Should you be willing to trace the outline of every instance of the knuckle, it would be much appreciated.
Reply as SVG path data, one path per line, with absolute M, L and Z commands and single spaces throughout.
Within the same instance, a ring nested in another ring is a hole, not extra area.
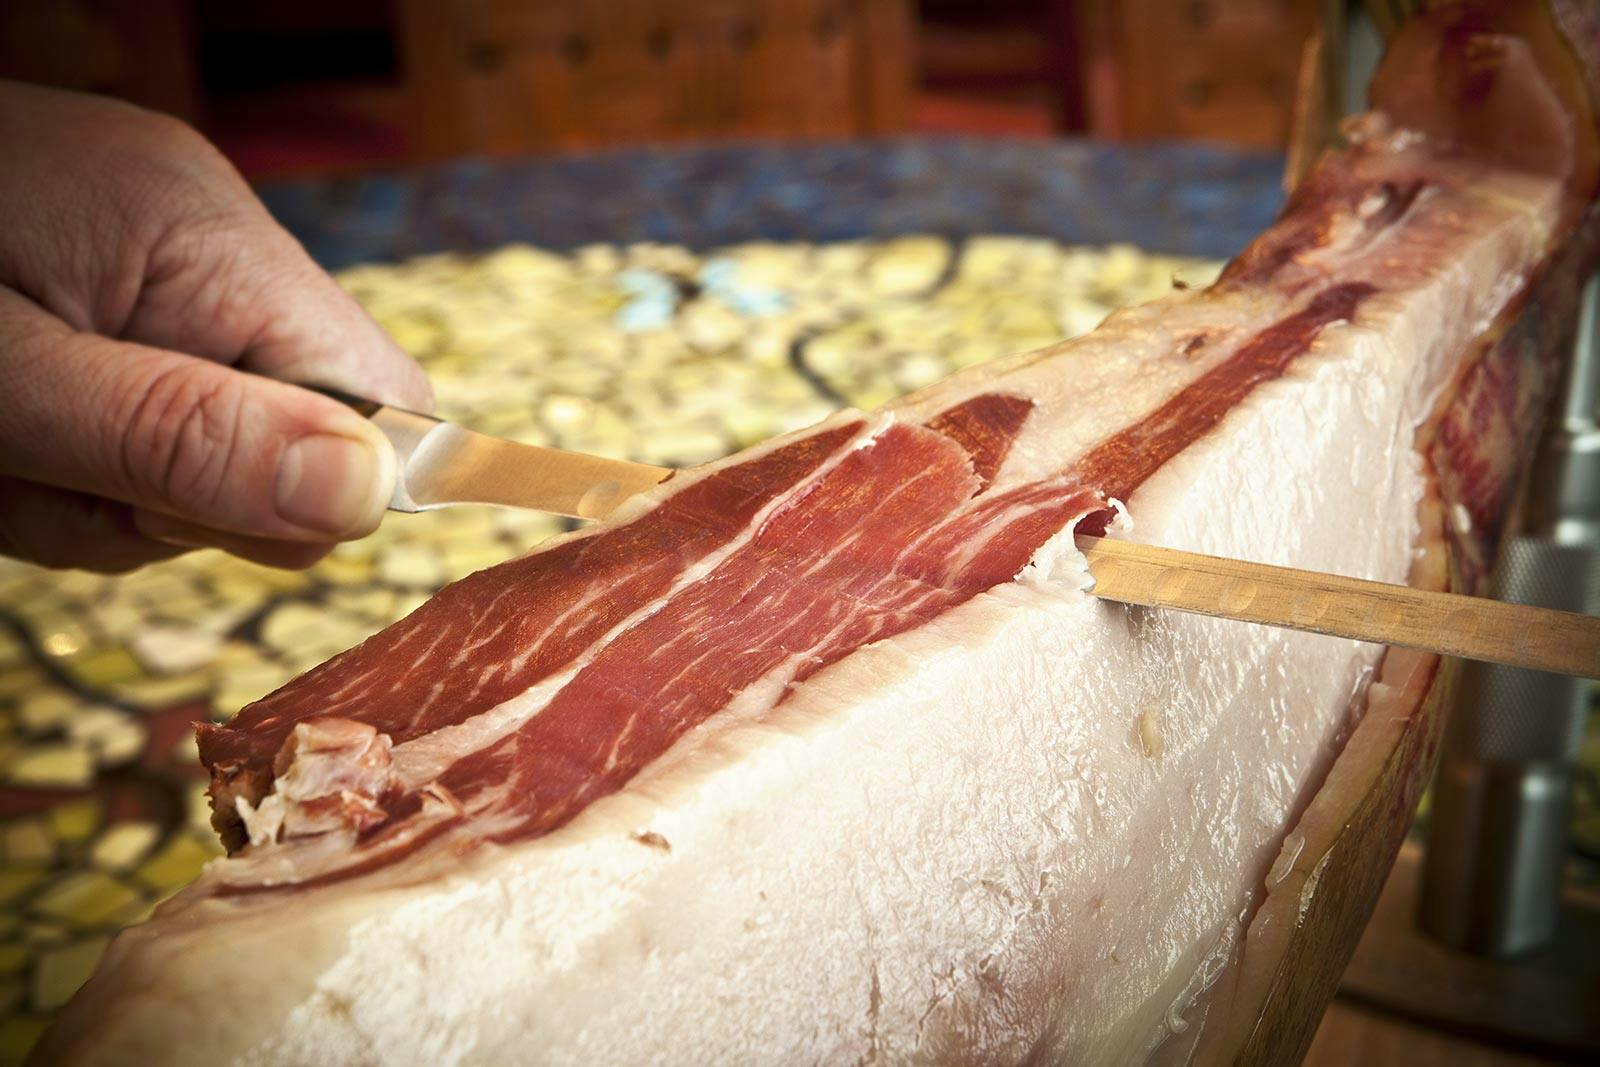
M 176 246 L 233 224 L 238 216 L 247 213 L 253 198 L 243 180 L 216 147 L 192 127 L 169 116 L 139 111 L 127 138 L 127 149 L 122 162 L 119 209 L 124 221 L 156 260 L 157 270 L 164 246 Z
M 139 109 L 135 111 L 134 128 L 139 136 L 148 142 L 154 148 L 187 148 L 203 139 L 190 125 L 170 115 L 155 110 Z
M 121 463 L 133 495 L 181 514 L 208 516 L 220 506 L 237 453 L 243 390 L 224 376 L 194 373 L 192 368 L 179 366 L 164 369 L 153 378 L 133 406 L 121 437 Z

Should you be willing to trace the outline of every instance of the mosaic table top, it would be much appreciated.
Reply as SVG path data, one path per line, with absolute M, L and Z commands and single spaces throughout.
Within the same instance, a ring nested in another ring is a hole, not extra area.
M 457 166 L 268 189 L 267 202 L 433 377 L 441 414 L 491 434 L 665 465 L 695 464 L 814 420 L 845 404 L 869 408 L 963 367 L 1087 331 L 1114 307 L 1146 299 L 1181 281 L 1199 285 L 1276 210 L 1277 160 L 1194 148 L 1113 149 L 1069 144 L 904 140 L 872 145 L 728 147 Z M 342 547 L 307 572 L 273 571 L 208 551 L 114 578 L 44 571 L 0 559 L 0 1063 L 16 1062 L 90 971 L 115 930 L 144 916 L 217 854 L 191 724 L 219 719 L 408 612 L 442 584 L 527 549 L 567 521 L 537 514 L 474 508 L 389 517 L 376 535 Z M 1600 840 L 1600 806 L 1584 809 Z

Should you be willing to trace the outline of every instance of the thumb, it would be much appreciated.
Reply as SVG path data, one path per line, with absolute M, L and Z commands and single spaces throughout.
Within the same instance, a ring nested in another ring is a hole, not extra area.
M 14 339 L 0 355 L 0 391 L 13 405 L 0 432 L 0 473 L 107 497 L 209 528 L 263 538 L 318 542 L 362 536 L 376 527 L 392 491 L 396 461 L 386 439 L 366 420 L 335 401 L 291 385 L 239 372 L 208 360 L 74 331 L 13 291 L 0 291 L 0 335 Z

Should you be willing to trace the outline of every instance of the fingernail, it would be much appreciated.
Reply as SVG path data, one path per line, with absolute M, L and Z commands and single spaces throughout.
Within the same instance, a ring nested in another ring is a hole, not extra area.
M 279 461 L 275 489 L 275 504 L 280 517 L 305 528 L 338 538 L 369 532 L 378 522 L 391 489 L 380 484 L 385 465 L 377 449 L 365 440 L 333 434 L 315 434 L 300 438 L 288 445 Z

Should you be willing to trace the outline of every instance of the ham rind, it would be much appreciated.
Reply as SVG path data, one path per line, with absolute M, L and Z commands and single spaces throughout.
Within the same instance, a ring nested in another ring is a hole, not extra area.
M 675 1062 L 962 1061 L 1130 1062 L 1179 1047 L 1169 1038 L 1202 1012 L 1262 1002 L 1288 886 L 1312 881 L 1291 842 L 1329 833 L 1364 770 L 1404 746 L 1413 786 L 1427 737 L 1382 733 L 1415 672 L 1358 642 L 1101 604 L 1088 597 L 1074 530 L 1396 582 L 1412 577 L 1418 543 L 1440 542 L 1419 517 L 1470 504 L 1492 530 L 1545 376 L 1506 372 L 1508 330 L 1534 291 L 1586 267 L 1569 238 L 1591 191 L 1589 114 L 1570 101 L 1574 65 L 1531 34 L 1492 99 L 1538 107 L 1542 140 L 1525 165 L 1456 113 L 1452 25 L 1432 20 L 1404 46 L 1434 64 L 1436 112 L 1407 111 L 1426 137 L 1375 112 L 1353 128 L 1354 144 L 1325 160 L 1279 221 L 1204 292 L 1182 292 L 1114 316 L 1089 337 L 962 374 L 871 415 L 853 414 L 673 479 L 605 524 L 453 585 L 414 615 L 202 736 L 222 828 L 234 851 L 145 925 L 127 930 L 45 1040 L 43 1058 L 72 1062 L 426 1063 Z M 1498 428 L 1486 451 L 1450 434 L 1466 402 Z M 1208 1055 L 1229 1055 L 1244 1023 L 1207 1015 Z M 1531 351 L 1553 351 L 1560 334 L 1534 330 Z

